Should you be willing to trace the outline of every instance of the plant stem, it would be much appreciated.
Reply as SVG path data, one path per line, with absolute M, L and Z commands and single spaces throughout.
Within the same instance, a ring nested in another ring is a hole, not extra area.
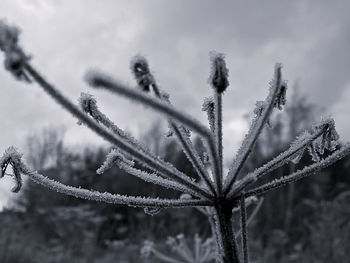
M 216 141 L 217 149 L 219 164 L 219 174 L 215 174 L 216 178 L 218 195 L 220 196 L 221 195 L 222 187 L 222 180 L 223 160 L 223 152 L 222 135 L 223 137 L 222 130 L 222 94 L 217 92 L 215 92 L 215 137 Z
M 240 262 L 238 254 L 238 246 L 236 242 L 236 238 L 232 226 L 232 208 L 233 208 L 232 204 L 223 204 L 221 203 L 215 207 L 216 232 L 218 237 L 219 245 L 219 254 L 222 263 L 238 263 Z

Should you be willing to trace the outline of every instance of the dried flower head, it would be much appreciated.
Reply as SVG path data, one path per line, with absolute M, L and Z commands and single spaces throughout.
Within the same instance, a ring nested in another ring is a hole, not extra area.
M 9 165 L 12 166 L 13 174 L 13 176 L 15 180 L 15 186 L 10 191 L 18 193 L 22 186 L 22 181 L 20 173 L 22 168 L 22 163 L 21 159 L 23 154 L 19 153 L 16 148 L 12 146 L 8 148 L 0 159 L 0 163 L 1 171 L 0 178 L 4 176 Z
M 0 20 L 0 50 L 4 51 L 5 52 L 8 50 L 13 49 L 17 46 L 18 38 L 20 31 L 17 27 L 8 25 L 2 20 Z
M 18 45 L 18 38 L 20 31 L 17 27 L 7 25 L 4 21 L 0 20 L 0 50 L 5 53 L 5 59 L 4 63 L 7 70 L 9 70 L 16 79 L 25 81 L 30 82 L 29 76 L 25 73 L 24 67 L 25 63 L 31 58 L 25 55 L 22 50 Z
M 147 91 L 147 93 L 150 89 L 150 85 L 154 84 L 154 79 L 151 73 L 150 72 L 148 63 L 145 57 L 138 55 L 132 59 L 130 64 L 130 68 L 139 86 L 142 87 L 143 91 Z
M 209 83 L 215 88 L 218 93 L 222 93 L 225 91 L 229 84 L 228 77 L 228 70 L 226 66 L 225 59 L 224 55 L 222 53 L 218 53 L 214 51 L 212 51 L 211 53 L 210 51 L 211 65 L 212 63 L 211 73 L 209 79 Z

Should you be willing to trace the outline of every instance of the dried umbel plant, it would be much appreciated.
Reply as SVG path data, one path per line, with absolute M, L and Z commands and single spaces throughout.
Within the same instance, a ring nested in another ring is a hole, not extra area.
M 58 192 L 80 198 L 116 204 L 123 204 L 134 207 L 143 207 L 147 213 L 154 215 L 164 208 L 196 207 L 205 212 L 212 226 L 218 248 L 217 259 L 225 263 L 241 262 L 238 249 L 236 232 L 232 228 L 233 210 L 240 209 L 243 262 L 248 262 L 246 200 L 315 173 L 328 166 L 350 153 L 350 143 L 336 149 L 338 137 L 332 119 L 328 118 L 313 126 L 312 132 L 306 132 L 297 138 L 287 150 L 251 173 L 238 177 L 260 133 L 267 123 L 274 108 L 281 109 L 285 103 L 286 83 L 282 78 L 282 64 L 276 64 L 273 79 L 270 84 L 269 93 L 265 100 L 257 102 L 254 112 L 255 116 L 227 175 L 223 175 L 222 114 L 222 97 L 229 84 L 224 55 L 217 53 L 211 53 L 212 72 L 209 81 L 213 91 L 213 98 L 206 99 L 203 109 L 207 112 L 210 128 L 204 125 L 188 114 L 181 111 L 172 106 L 168 95 L 159 88 L 144 57 L 137 56 L 132 60 L 131 68 L 139 87 L 134 89 L 126 86 L 104 74 L 93 71 L 88 73 L 86 79 L 91 87 L 104 89 L 146 106 L 162 114 L 168 119 L 171 132 L 178 140 L 198 176 L 196 181 L 192 174 L 185 174 L 150 152 L 135 139 L 122 130 L 98 109 L 96 100 L 90 95 L 82 94 L 78 106 L 73 103 L 43 77 L 30 63 L 30 59 L 18 44 L 19 29 L 0 21 L 0 48 L 5 54 L 5 67 L 17 80 L 36 83 L 58 103 L 60 104 L 83 124 L 112 144 L 114 148 L 108 155 L 104 164 L 98 169 L 98 173 L 102 173 L 112 165 L 116 165 L 127 172 L 149 182 L 184 193 L 177 199 L 166 199 L 123 195 L 99 192 L 65 185 L 44 176 L 26 166 L 15 148 L 10 147 L 0 160 L 1 176 L 6 175 L 6 169 L 11 165 L 16 185 L 12 191 L 17 192 L 21 189 L 21 175 L 25 175 L 35 182 Z M 298 161 L 306 149 L 310 152 L 315 163 L 293 173 L 257 187 L 252 187 L 252 183 L 290 161 Z M 205 142 L 207 161 L 211 169 L 207 169 L 192 143 L 189 135 L 190 131 L 196 132 Z M 334 152 L 322 160 L 322 155 L 325 149 Z M 133 163 L 138 163 L 144 170 L 135 167 Z

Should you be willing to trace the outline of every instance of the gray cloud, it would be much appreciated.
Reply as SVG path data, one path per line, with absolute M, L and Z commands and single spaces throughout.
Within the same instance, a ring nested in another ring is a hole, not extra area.
M 279 1 L 275 0 L 261 1 L 188 1 L 184 0 L 172 1 L 153 0 L 145 1 L 81 1 L 4 0 L 1 7 L 0 16 L 22 28 L 21 44 L 33 57 L 33 63 L 52 82 L 75 102 L 81 91 L 89 91 L 82 79 L 85 71 L 93 66 L 110 73 L 130 85 L 135 85 L 128 69 L 130 58 L 137 53 L 145 55 L 149 60 L 152 69 L 162 88 L 170 93 L 175 106 L 205 121 L 205 116 L 200 110 L 203 97 L 211 95 L 211 89 L 206 82 L 210 72 L 208 51 L 215 50 L 225 53 L 230 71 L 230 86 L 225 95 L 225 142 L 235 147 L 225 147 L 226 155 L 231 157 L 246 126 L 242 118 L 243 113 L 251 111 L 256 100 L 261 100 L 266 96 L 268 83 L 272 76 L 274 62 L 284 62 L 284 75 L 292 86 L 296 79 L 300 79 L 301 88 L 314 103 L 330 108 L 336 120 L 340 120 L 338 127 L 341 131 L 348 131 L 349 127 L 344 118 L 344 112 L 349 111 L 349 106 L 342 96 L 349 94 L 350 84 L 348 71 L 350 64 L 348 48 L 350 19 L 347 12 L 350 6 L 348 1 Z M 76 120 L 66 113 L 35 85 L 28 85 L 16 82 L 3 68 L 0 72 L 1 88 L 0 119 L 1 126 L 0 149 L 1 153 L 8 145 L 15 144 L 21 146 L 26 135 L 51 123 L 71 127 L 67 132 L 67 142 L 95 141 L 100 143 L 92 133 L 75 125 Z M 158 115 L 145 112 L 144 108 L 104 92 L 90 91 L 97 97 L 100 107 L 123 128 L 136 133 L 148 126 Z

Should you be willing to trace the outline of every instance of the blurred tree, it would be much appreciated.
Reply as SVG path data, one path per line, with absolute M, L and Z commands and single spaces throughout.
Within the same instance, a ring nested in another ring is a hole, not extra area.
M 27 137 L 26 141 L 26 145 L 25 149 L 27 153 L 26 156 L 27 162 L 35 169 L 39 171 L 50 166 L 57 166 L 62 159 L 63 147 L 63 140 L 65 132 L 65 128 L 59 127 L 50 126 L 43 129 L 40 133 L 36 133 L 31 135 Z

